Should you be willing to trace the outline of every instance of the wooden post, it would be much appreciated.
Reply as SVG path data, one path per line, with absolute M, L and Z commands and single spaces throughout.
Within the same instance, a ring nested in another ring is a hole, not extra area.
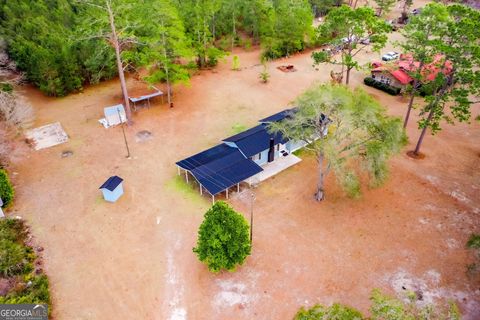
M 216 196 L 212 195 L 212 206 L 215 202 L 215 197 Z
M 226 190 L 226 199 L 228 199 L 228 187 Z
M 200 194 L 203 195 L 203 188 L 201 184 L 200 185 Z
M 237 193 L 241 192 L 240 191 L 239 183 L 237 183 Z
M 188 171 L 186 170 L 185 169 L 185 174 L 187 185 L 189 182 L 188 175 Z
M 180 175 L 181 174 L 180 169 L 179 165 L 178 167 L 177 165 L 177 175 Z

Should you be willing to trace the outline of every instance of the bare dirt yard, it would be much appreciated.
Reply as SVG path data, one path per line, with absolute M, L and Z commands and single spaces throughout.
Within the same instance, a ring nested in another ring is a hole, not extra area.
M 366 311 L 369 305 L 368 297 L 373 288 L 380 288 L 388 293 L 402 295 L 406 289 L 421 291 L 425 303 L 451 298 L 458 303 L 466 319 L 480 319 L 480 280 L 466 276 L 466 266 L 474 258 L 464 247 L 470 232 L 480 232 L 480 124 L 472 119 L 472 124 L 447 125 L 437 136 L 424 139 L 424 160 L 414 160 L 406 156 L 419 134 L 414 120 L 408 126 L 409 144 L 391 163 L 391 180 L 382 188 L 366 191 L 361 199 L 353 200 L 346 197 L 335 184 L 333 175 L 327 181 L 327 200 L 320 204 L 313 200 L 315 181 L 315 160 L 306 156 L 302 162 L 260 185 L 256 191 L 253 253 L 235 273 L 211 274 L 192 252 L 198 227 L 212 200 L 200 196 L 197 189 L 185 188 L 176 174 L 175 162 L 215 144 L 241 127 L 254 126 L 257 120 L 283 109 L 314 81 L 328 81 L 331 66 L 312 67 L 309 52 L 270 63 L 271 81 L 265 85 L 259 81 L 259 49 L 239 53 L 242 71 L 231 71 L 231 56 L 217 68 L 194 76 L 189 87 L 178 87 L 175 92 L 175 107 L 171 109 L 158 101 L 134 114 L 134 126 L 126 129 L 132 158 L 127 160 L 121 128 L 104 129 L 97 120 L 102 117 L 103 108 L 121 102 L 118 81 L 106 82 L 65 98 L 48 98 L 28 86 L 23 89 L 37 112 L 36 126 L 59 121 L 69 136 L 69 142 L 46 150 L 25 152 L 11 165 L 17 193 L 16 206 L 10 214 L 26 217 L 37 240 L 44 248 L 45 268 L 51 280 L 55 319 L 110 319 L 117 316 L 128 319 L 291 319 L 300 306 L 338 301 Z M 115 204 L 104 202 L 98 188 L 111 174 L 125 178 L 125 195 Z M 369 88 L 365 88 L 388 108 L 390 115 L 404 115 L 406 100 Z M 228 201 L 249 218 L 250 193 L 245 188 Z M 285 73 L 276 68 L 284 64 L 294 64 L 297 72 Z M 364 74 L 354 71 L 352 86 L 361 85 Z M 152 133 L 149 139 L 136 139 L 136 134 L 144 129 Z M 128 87 L 140 91 L 144 84 L 130 79 Z M 362 57 L 366 62 L 379 55 L 368 53 Z M 69 157 L 61 157 L 64 150 L 73 152 Z M 479 106 L 474 106 L 473 116 L 480 114 Z

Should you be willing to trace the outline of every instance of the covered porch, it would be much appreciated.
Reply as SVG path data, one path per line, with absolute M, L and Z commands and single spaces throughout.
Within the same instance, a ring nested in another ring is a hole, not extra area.
M 260 167 L 264 170 L 245 180 L 244 181 L 250 185 L 258 184 L 259 183 L 270 178 L 303 160 L 293 154 L 289 154 L 286 156 L 281 155 L 272 162 L 268 162 Z

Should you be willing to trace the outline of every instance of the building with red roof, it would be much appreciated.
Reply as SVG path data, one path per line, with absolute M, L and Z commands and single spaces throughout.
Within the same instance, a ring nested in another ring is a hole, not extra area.
M 372 78 L 376 80 L 387 84 L 391 86 L 403 89 L 409 84 L 413 84 L 413 79 L 409 74 L 416 72 L 420 66 L 420 62 L 413 60 L 413 56 L 410 54 L 402 54 L 399 60 L 390 63 L 376 62 L 372 63 L 373 67 L 371 71 Z M 421 71 L 424 78 L 423 83 L 427 83 L 435 79 L 440 71 L 441 72 L 446 75 L 451 74 L 453 67 L 451 61 L 443 61 L 445 60 L 444 56 L 439 54 L 434 57 L 433 61 L 423 66 Z

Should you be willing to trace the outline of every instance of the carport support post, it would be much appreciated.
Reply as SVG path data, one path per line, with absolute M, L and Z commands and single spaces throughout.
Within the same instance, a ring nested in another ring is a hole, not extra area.
M 203 188 L 201 184 L 200 185 L 200 194 L 203 195 Z
M 185 174 L 187 185 L 189 182 L 188 175 L 188 171 L 186 170 L 185 169 Z
M 212 206 L 215 202 L 215 197 L 216 196 L 212 195 Z
M 237 183 L 237 193 L 241 192 L 240 191 L 239 183 Z
M 226 199 L 228 199 L 228 187 L 226 190 Z
M 181 174 L 180 169 L 181 168 L 177 166 L 177 175 L 180 175 Z

